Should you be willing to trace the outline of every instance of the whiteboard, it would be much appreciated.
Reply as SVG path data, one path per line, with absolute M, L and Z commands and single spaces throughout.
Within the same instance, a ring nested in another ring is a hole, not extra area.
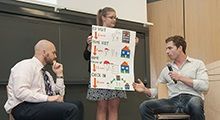
M 15 0 L 18 1 L 26 2 L 30 3 L 43 5 L 55 7 L 57 6 L 57 1 L 59 0 Z
M 36 4 L 40 4 L 44 5 L 53 6 L 57 8 L 62 8 L 62 9 L 66 8 L 66 9 L 80 12 L 92 14 L 96 15 L 98 10 L 105 7 L 111 7 L 115 9 L 117 13 L 117 17 L 120 19 L 130 21 L 146 24 L 148 23 L 147 20 L 147 0 L 17 0 L 19 1 L 28 2 Z

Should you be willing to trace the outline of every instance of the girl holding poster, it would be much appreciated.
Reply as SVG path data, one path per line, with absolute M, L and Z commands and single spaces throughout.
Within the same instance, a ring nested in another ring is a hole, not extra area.
M 125 100 L 127 97 L 126 92 L 124 91 L 119 90 L 101 89 L 96 89 L 92 88 L 89 86 L 87 93 L 87 99 L 89 100 L 96 101 L 97 103 L 97 109 L 96 116 L 96 120 L 118 120 L 118 114 L 120 99 L 124 98 Z M 113 8 L 107 7 L 103 8 L 98 11 L 96 21 L 97 19 L 97 25 L 107 27 L 111 27 L 111 28 L 115 27 L 117 18 L 116 16 L 116 12 Z M 92 36 L 90 35 L 87 39 L 87 43 L 86 48 L 84 52 L 84 58 L 89 61 L 89 73 L 90 71 L 90 64 L 91 48 L 91 44 Z

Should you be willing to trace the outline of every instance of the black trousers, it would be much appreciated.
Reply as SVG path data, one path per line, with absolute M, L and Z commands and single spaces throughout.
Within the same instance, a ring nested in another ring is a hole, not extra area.
M 14 108 L 12 110 L 12 114 L 15 119 L 16 120 L 82 120 L 83 118 L 83 104 L 79 101 L 75 101 L 75 103 L 59 102 L 47 102 L 35 103 L 25 102 L 21 103 Z

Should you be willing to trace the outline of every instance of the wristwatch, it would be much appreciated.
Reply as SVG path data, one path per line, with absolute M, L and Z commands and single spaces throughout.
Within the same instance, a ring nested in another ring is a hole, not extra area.
M 63 79 L 65 77 L 61 76 L 57 76 L 57 78 L 62 78 Z

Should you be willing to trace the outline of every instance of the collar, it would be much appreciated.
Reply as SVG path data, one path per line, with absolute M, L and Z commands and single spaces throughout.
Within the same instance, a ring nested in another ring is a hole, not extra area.
M 45 66 L 35 57 L 34 57 L 32 59 L 35 63 L 38 71 L 39 69 L 39 71 Z
M 188 62 L 192 62 L 193 60 L 191 57 L 187 56 L 186 61 Z
M 184 63 L 188 62 L 192 62 L 193 60 L 191 57 L 187 56 Z M 174 65 L 174 61 L 171 61 L 171 64 Z

